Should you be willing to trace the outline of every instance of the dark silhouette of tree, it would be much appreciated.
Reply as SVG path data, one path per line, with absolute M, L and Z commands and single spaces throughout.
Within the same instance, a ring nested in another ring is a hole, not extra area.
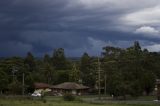
M 65 56 L 64 49 L 62 48 L 58 48 L 60 49 L 55 49 L 53 55 L 52 59 L 53 65 L 54 66 L 56 70 L 65 70 L 67 67 L 67 61 Z
M 36 63 L 34 57 L 30 51 L 29 53 L 28 51 L 27 56 L 24 61 L 25 65 L 29 68 L 27 68 L 29 72 L 37 71 L 36 70 Z

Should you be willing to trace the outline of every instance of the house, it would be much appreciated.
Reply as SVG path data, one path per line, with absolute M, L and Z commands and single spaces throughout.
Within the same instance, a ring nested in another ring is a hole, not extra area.
M 34 83 L 34 87 L 35 89 L 34 93 L 42 93 L 42 91 L 48 92 L 52 90 L 50 88 L 51 85 L 44 83 Z
M 81 84 L 78 84 L 74 82 L 64 82 L 64 83 L 56 85 L 51 87 L 52 91 L 57 92 L 57 93 L 62 95 L 68 93 L 70 93 L 74 95 L 79 95 L 86 94 L 89 88 L 90 87 L 85 86 Z

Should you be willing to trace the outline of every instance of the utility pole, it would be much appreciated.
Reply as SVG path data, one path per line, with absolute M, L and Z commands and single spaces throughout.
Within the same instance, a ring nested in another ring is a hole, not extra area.
M 15 77 L 15 73 L 19 70 L 17 70 L 13 67 L 12 66 L 12 71 L 13 81 L 14 83 Z
M 14 71 L 12 69 L 12 80 L 14 83 Z
M 99 99 L 101 99 L 101 71 L 99 58 L 98 56 L 98 91 Z
M 107 78 L 106 71 L 104 77 L 105 82 L 103 83 L 105 83 L 104 94 L 106 97 L 106 84 Z
M 22 79 L 22 95 L 24 95 L 25 87 L 24 89 L 25 84 L 24 83 L 24 78 L 25 76 L 23 72 Z

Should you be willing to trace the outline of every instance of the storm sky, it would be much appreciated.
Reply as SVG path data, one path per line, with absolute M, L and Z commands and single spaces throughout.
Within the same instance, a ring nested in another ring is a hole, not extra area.
M 99 55 L 102 51 L 102 47 L 107 46 L 113 46 L 125 48 L 133 45 L 133 41 L 139 41 L 142 47 L 142 48 L 146 48 L 150 51 L 154 51 L 159 52 L 160 50 L 160 0 L 0 0 L 0 57 L 17 56 L 25 56 L 28 51 L 32 52 L 36 56 L 42 56 L 46 53 L 51 54 L 55 48 L 64 48 L 67 56 L 81 56 L 83 52 L 87 52 L 91 55 Z

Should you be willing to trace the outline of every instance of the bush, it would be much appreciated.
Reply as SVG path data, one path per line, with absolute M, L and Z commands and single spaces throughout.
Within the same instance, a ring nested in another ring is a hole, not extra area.
M 67 101 L 74 101 L 75 100 L 75 96 L 72 96 L 74 95 L 67 93 L 69 94 L 65 94 L 63 97 L 64 100 Z
M 43 98 L 42 101 L 43 103 L 47 103 L 47 100 Z

